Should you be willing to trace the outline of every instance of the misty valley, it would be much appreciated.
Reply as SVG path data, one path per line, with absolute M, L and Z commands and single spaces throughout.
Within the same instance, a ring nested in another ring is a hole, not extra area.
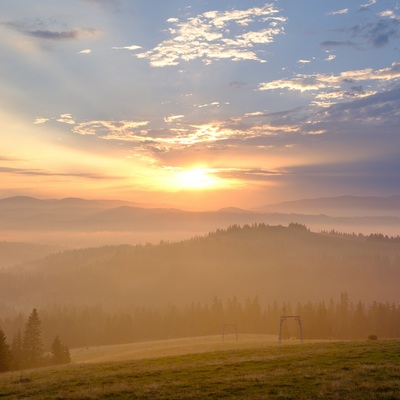
M 4 240 L 0 242 L 0 348 L 1 396 L 7 399 L 29 397 L 37 399 L 68 398 L 129 398 L 134 392 L 138 398 L 214 398 L 219 391 L 221 398 L 242 398 L 242 393 L 253 393 L 250 398 L 263 398 L 268 387 L 270 399 L 281 399 L 283 392 L 306 398 L 329 398 L 329 394 L 344 393 L 343 398 L 361 399 L 373 387 L 376 393 L 384 391 L 390 399 L 398 393 L 396 357 L 400 334 L 400 309 L 398 285 L 400 281 L 400 237 L 384 233 L 353 233 L 332 229 L 314 230 L 301 222 L 313 220 L 313 216 L 256 212 L 236 209 L 227 209 L 211 213 L 188 213 L 178 210 L 137 208 L 133 205 L 114 202 L 89 202 L 79 199 L 46 202 L 30 198 L 17 198 L 0 202 L 4 237 L 13 239 L 19 235 L 32 241 Z M 365 372 L 365 365 L 374 365 L 374 376 L 369 377 L 370 387 L 355 391 L 355 384 Z M 310 373 L 304 375 L 301 367 L 305 362 Z M 283 369 L 286 379 L 281 385 L 279 375 Z M 235 383 L 226 386 L 227 379 L 235 379 Z M 257 379 L 253 380 L 253 371 L 258 368 Z M 308 376 L 316 376 L 311 387 Z M 332 383 L 325 383 L 328 376 L 332 376 Z M 10 230 L 14 220 L 18 229 Z M 337 374 L 342 368 L 347 377 Z M 183 387 L 190 388 L 190 396 Z
M 300 315 L 303 320 L 305 339 L 364 339 L 371 335 L 386 338 L 400 337 L 400 312 L 398 286 L 400 279 L 400 238 L 381 235 L 352 235 L 333 232 L 312 233 L 304 224 L 292 223 L 287 226 L 271 226 L 261 223 L 241 226 L 235 225 L 186 240 L 175 242 L 162 242 L 158 244 L 105 246 L 67 250 L 49 254 L 42 258 L 3 268 L 0 272 L 0 325 L 9 341 L 19 332 L 24 330 L 25 319 L 33 307 L 37 307 L 40 313 L 45 347 L 49 349 L 55 336 L 72 347 L 118 344 L 141 341 L 213 335 L 219 335 L 225 325 L 233 325 L 238 333 L 278 335 L 279 319 L 281 315 Z M 300 338 L 297 327 L 288 323 L 285 327 L 284 338 Z M 3 252 L 14 250 L 23 251 L 23 244 L 2 243 Z

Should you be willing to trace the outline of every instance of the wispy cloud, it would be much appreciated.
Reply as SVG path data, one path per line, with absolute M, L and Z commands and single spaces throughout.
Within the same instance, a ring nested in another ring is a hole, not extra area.
M 347 14 L 349 11 L 349 9 L 347 8 L 343 8 L 345 9 L 341 9 L 336 11 L 329 12 L 327 15 L 331 16 Z
M 253 169 L 247 168 L 220 168 L 214 172 L 219 178 L 233 180 L 231 179 L 242 181 L 264 181 L 272 176 L 278 176 L 287 173 L 283 170 L 270 170 L 259 168 L 251 168 Z
M 132 45 L 128 46 L 112 47 L 112 49 L 117 50 L 126 50 L 133 51 L 138 50 L 142 48 L 143 47 L 135 45 Z
M 49 121 L 50 119 L 48 118 L 38 117 L 34 120 L 34 124 L 43 124 Z
M 75 123 L 75 121 L 72 115 L 70 114 L 61 114 L 59 118 L 56 119 L 57 122 L 66 123 L 64 124 L 74 125 Z
M 335 59 L 336 57 L 336 55 L 331 54 L 324 60 L 327 61 L 331 61 Z
M 372 22 L 353 26 L 350 30 L 352 37 L 360 39 L 364 41 L 368 44 L 376 48 L 382 47 L 388 44 L 392 40 L 400 38 L 400 20 L 387 15 L 385 15 L 376 22 Z
M 219 102 L 210 102 L 212 103 L 198 104 L 194 104 L 193 107 L 198 108 L 216 107 L 219 107 L 223 104 Z M 229 105 L 230 104 L 226 102 L 225 105 Z
M 11 174 L 20 175 L 35 176 L 58 177 L 77 177 L 98 180 L 120 179 L 121 177 L 89 173 L 82 172 L 78 173 L 68 172 L 54 172 L 41 169 L 28 169 L 20 168 L 0 167 L 0 174 Z
M 163 118 L 165 119 L 163 120 L 167 123 L 171 123 L 182 120 L 184 117 L 184 115 L 173 115 L 171 116 Z
M 21 161 L 21 159 L 15 158 L 16 157 L 2 156 L 0 154 L 0 162 L 14 162 Z
M 38 38 L 58 41 L 69 40 L 78 40 L 83 38 L 92 37 L 96 37 L 100 35 L 101 31 L 91 28 L 78 28 L 64 31 L 36 30 L 31 31 L 27 30 L 23 31 L 24 34 Z
M 380 12 L 378 15 L 381 17 L 393 19 L 399 20 L 400 18 L 400 16 L 397 14 L 392 10 L 387 10 Z
M 329 40 L 321 42 L 321 46 L 326 48 L 337 47 L 351 47 L 356 48 L 359 46 L 353 41 L 348 40 L 344 41 Z
M 321 74 L 297 74 L 292 78 L 261 83 L 258 90 L 280 90 L 284 89 L 302 92 L 317 92 L 320 99 L 324 96 L 324 99 L 334 101 L 348 97 L 363 97 L 375 92 L 371 91 L 365 92 L 354 83 L 359 82 L 387 82 L 400 78 L 400 63 L 395 62 L 390 67 L 377 70 L 368 69 L 348 71 L 343 72 L 337 75 Z M 321 95 L 319 92 L 321 91 L 325 93 Z
M 79 123 L 72 129 L 73 133 L 81 135 L 93 135 L 101 139 L 106 140 L 133 141 L 140 142 L 150 140 L 146 136 L 147 132 L 142 129 L 150 123 L 147 121 L 128 121 L 124 120 L 120 121 L 106 121 L 100 120 L 98 121 L 92 121 Z
M 377 0 L 369 0 L 367 3 L 360 5 L 359 9 L 360 11 L 364 11 L 368 10 L 368 8 L 372 5 L 376 4 L 377 2 Z
M 78 40 L 88 38 L 94 38 L 99 36 L 103 33 L 100 30 L 92 28 L 83 27 L 79 28 L 75 28 L 67 30 L 63 30 L 47 29 L 47 23 L 43 21 L 38 20 L 31 23 L 27 22 L 12 22 L 2 23 L 2 25 L 15 30 L 25 35 L 40 39 L 55 41 L 61 41 Z
M 283 33 L 283 26 L 286 21 L 285 17 L 279 15 L 279 11 L 273 4 L 267 4 L 262 7 L 257 7 L 244 10 L 234 10 L 222 12 L 218 11 L 209 11 L 181 22 L 178 18 L 169 18 L 168 23 L 173 26 L 169 29 L 170 39 L 164 41 L 151 50 L 135 54 L 139 58 L 148 59 L 151 65 L 155 67 L 173 66 L 200 58 L 206 65 L 218 60 L 230 60 L 234 61 L 249 60 L 264 62 L 255 48 L 258 45 L 265 45 L 271 43 L 276 36 Z M 263 28 L 259 30 L 260 24 Z

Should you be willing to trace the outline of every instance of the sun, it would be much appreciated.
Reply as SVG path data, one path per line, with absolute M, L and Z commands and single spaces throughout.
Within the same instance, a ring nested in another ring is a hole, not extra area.
M 198 190 L 203 189 L 207 189 L 215 187 L 220 185 L 220 179 L 212 175 L 212 171 L 208 169 L 204 168 L 192 168 L 194 169 L 182 170 L 175 172 L 176 186 L 181 189 Z

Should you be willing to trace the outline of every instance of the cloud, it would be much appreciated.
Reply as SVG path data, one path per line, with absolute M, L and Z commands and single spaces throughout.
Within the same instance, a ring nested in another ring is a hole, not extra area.
M 347 97 L 353 98 L 356 97 L 364 97 L 377 92 L 373 90 L 366 91 L 360 90 L 359 86 L 355 85 L 356 82 L 367 82 L 371 85 L 375 82 L 385 83 L 400 78 L 400 63 L 394 62 L 390 67 L 377 70 L 370 69 L 347 71 L 341 73 L 337 75 L 319 74 L 313 74 L 309 75 L 301 74 L 296 74 L 293 78 L 261 83 L 258 90 L 280 90 L 285 89 L 293 91 L 306 92 L 316 92 L 316 100 L 320 99 L 333 101 L 341 100 Z
M 126 50 L 133 51 L 138 50 L 143 48 L 141 46 L 133 45 L 132 45 L 130 46 L 116 47 L 112 47 L 112 49 L 117 50 Z
M 334 11 L 327 13 L 328 16 L 332 16 L 339 15 L 347 14 L 349 11 L 349 9 L 347 8 L 343 9 L 342 9 L 335 11 Z
M 324 47 L 352 47 L 356 48 L 357 46 L 357 44 L 355 42 L 351 41 L 337 41 L 327 40 L 329 41 L 325 41 L 321 42 L 321 46 Z
M 336 57 L 337 56 L 332 54 L 328 56 L 325 60 L 326 61 L 331 61 L 335 59 Z
M 263 112 L 249 112 L 251 113 L 247 113 L 246 112 L 245 117 L 258 117 L 263 116 L 266 114 Z
M 55 40 L 77 40 L 88 37 L 95 37 L 99 35 L 101 31 L 91 28 L 81 28 L 77 29 L 74 29 L 66 31 L 54 31 L 44 30 L 24 31 L 25 34 L 31 36 L 42 39 Z
M 34 120 L 34 124 L 43 124 L 50 120 L 49 118 L 38 117 Z
M 318 90 L 327 87 L 327 85 L 324 81 L 321 76 L 315 75 L 310 75 L 298 74 L 293 78 L 289 79 L 285 79 L 262 83 L 259 86 L 259 90 L 263 91 L 268 90 L 274 90 L 283 89 L 296 90 L 301 92 Z
M 350 29 L 352 36 L 356 38 L 360 38 L 366 41 L 370 45 L 376 48 L 382 47 L 388 44 L 392 39 L 394 40 L 400 38 L 400 19 L 392 18 L 388 18 L 384 17 L 378 21 L 355 26 Z
M 334 104 L 328 109 L 324 110 L 322 120 L 329 121 L 355 121 L 369 127 L 368 131 L 374 130 L 376 126 L 385 126 L 391 129 L 400 123 L 400 87 L 396 87 L 381 93 L 376 93 L 361 98 L 357 98 L 350 102 Z
M 360 5 L 359 9 L 360 11 L 364 11 L 368 10 L 368 8 L 372 5 L 376 4 L 377 0 L 369 0 L 366 4 Z
M 82 50 L 78 53 L 81 54 L 91 54 L 92 52 L 92 50 L 90 49 L 85 49 L 83 50 Z
M 26 169 L 18 168 L 0 167 L 0 174 L 11 174 L 32 176 L 36 176 L 59 177 L 78 177 L 97 180 L 120 179 L 120 177 L 88 173 L 71 173 L 67 172 L 65 173 L 57 172 L 53 172 L 40 169 Z
M 151 140 L 145 136 L 147 132 L 141 129 L 150 123 L 147 121 L 104 121 L 100 120 L 98 121 L 94 121 L 79 123 L 73 128 L 72 132 L 81 135 L 92 135 L 104 140 L 116 140 L 121 141 L 142 142 Z
M 206 65 L 218 60 L 229 60 L 236 61 L 251 60 L 261 62 L 266 62 L 259 57 L 256 46 L 270 44 L 276 36 L 283 33 L 283 25 L 287 19 L 278 15 L 279 11 L 271 4 L 267 4 L 262 7 L 257 7 L 244 10 L 234 10 L 222 12 L 218 11 L 209 11 L 181 22 L 178 18 L 170 18 L 167 22 L 172 26 L 169 30 L 170 37 L 151 50 L 135 54 L 139 58 L 148 59 L 152 67 L 159 67 L 172 66 L 198 59 L 202 60 Z M 258 29 L 261 23 L 264 29 Z
M 33 23 L 26 23 L 14 22 L 2 23 L 2 25 L 6 26 L 19 32 L 25 35 L 36 38 L 41 39 L 56 41 L 81 40 L 87 38 L 94 38 L 100 36 L 102 33 L 102 31 L 92 28 L 76 28 L 68 30 L 55 30 L 45 29 L 46 23 L 42 21 L 36 21 Z
M 59 118 L 55 120 L 58 122 L 65 123 L 65 124 L 74 125 L 75 123 L 75 121 L 72 115 L 70 114 L 61 114 Z
M 378 15 L 381 17 L 383 17 L 393 19 L 399 20 L 400 18 L 400 16 L 396 15 L 393 10 L 386 10 L 384 11 L 379 13 Z
M 371 16 L 360 23 L 336 31 L 348 36 L 348 38 L 344 40 L 327 40 L 320 43 L 324 47 L 337 47 L 341 46 L 352 47 L 360 50 L 364 50 L 368 47 L 379 48 L 387 45 L 392 42 L 397 41 L 400 37 L 400 16 L 397 15 L 394 10 L 389 9 L 380 12 Z M 375 3 L 371 2 L 367 6 Z
M 215 170 L 214 174 L 223 179 L 227 179 L 231 180 L 231 179 L 243 181 L 264 181 L 272 176 L 277 176 L 285 174 L 285 170 L 279 170 L 275 171 L 261 168 L 254 168 L 250 169 L 246 168 L 221 168 Z
M 209 103 L 201 104 L 194 104 L 193 107 L 198 108 L 216 107 L 220 107 L 222 104 L 219 102 L 215 102 L 217 101 Z M 223 104 L 227 105 L 230 103 L 225 103 Z
M 184 117 L 184 115 L 171 115 L 173 116 L 165 117 L 164 120 L 166 123 L 172 123 L 176 121 L 182 120 Z
M 1 156 L 0 154 L 0 162 L 15 162 L 20 161 L 22 160 L 17 158 L 6 156 Z

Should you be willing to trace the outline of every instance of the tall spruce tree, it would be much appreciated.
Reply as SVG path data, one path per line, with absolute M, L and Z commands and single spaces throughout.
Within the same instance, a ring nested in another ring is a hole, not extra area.
M 71 362 L 70 355 L 70 353 L 68 347 L 62 344 L 58 336 L 57 335 L 52 344 L 51 351 L 51 362 L 56 365 L 61 364 L 67 364 Z
M 22 347 L 23 353 L 23 364 L 26 368 L 39 366 L 43 358 L 44 352 L 41 337 L 41 322 L 37 310 L 34 308 L 26 323 L 25 328 Z
M 9 347 L 7 343 L 5 334 L 1 328 L 0 329 L 0 372 L 4 372 L 9 370 L 10 368 L 11 355 Z

